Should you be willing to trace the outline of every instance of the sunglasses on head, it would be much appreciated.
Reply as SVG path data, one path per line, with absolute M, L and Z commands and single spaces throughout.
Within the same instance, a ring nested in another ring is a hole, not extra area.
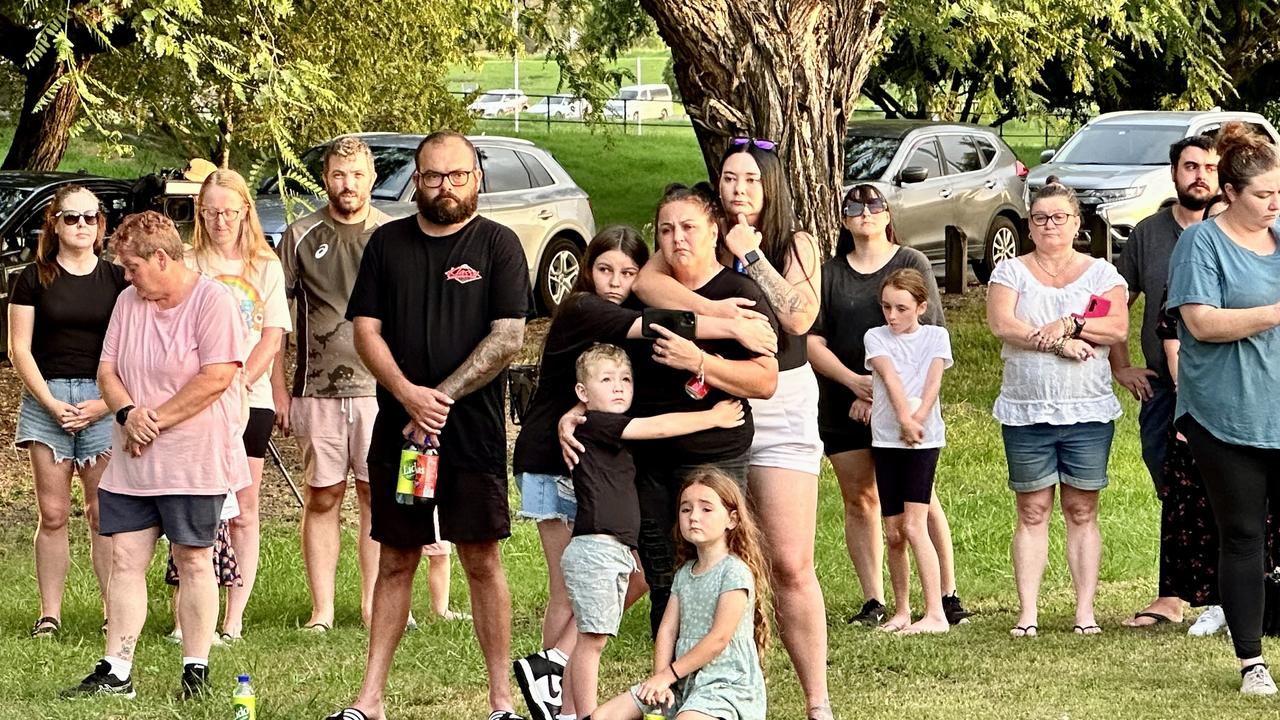
M 863 215 L 865 211 L 873 215 L 888 211 L 887 202 L 882 198 L 878 197 L 874 197 L 865 201 L 850 200 L 845 202 L 843 208 L 843 214 L 848 217 L 857 217 Z
M 745 137 L 738 137 L 731 141 L 731 146 L 738 147 L 749 144 L 759 149 L 766 151 L 775 151 L 777 146 L 775 142 L 770 140 Z
M 58 211 L 54 216 L 60 218 L 66 226 L 76 226 L 82 218 L 87 225 L 92 226 L 97 226 L 100 215 L 99 211 L 94 210 L 82 213 L 67 211 Z

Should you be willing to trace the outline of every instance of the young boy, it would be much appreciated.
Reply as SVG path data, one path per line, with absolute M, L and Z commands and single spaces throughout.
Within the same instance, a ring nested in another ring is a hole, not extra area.
M 571 475 L 578 506 L 571 540 L 561 557 L 564 579 L 578 628 L 578 640 L 564 675 L 579 719 L 593 712 L 597 703 L 599 660 L 609 637 L 617 634 L 622 616 L 629 577 L 637 569 L 632 550 L 637 546 L 640 518 L 633 460 L 623 441 L 661 439 L 716 428 L 738 427 L 744 423 L 743 405 L 737 400 L 722 401 L 710 410 L 632 419 L 625 415 L 633 398 L 631 367 L 626 353 L 614 345 L 598 344 L 581 354 L 576 363 L 576 393 L 586 407 L 586 419 L 574 433 L 585 449 Z

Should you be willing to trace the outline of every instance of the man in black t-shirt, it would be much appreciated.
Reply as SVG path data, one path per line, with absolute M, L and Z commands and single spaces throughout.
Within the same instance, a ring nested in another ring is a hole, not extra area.
M 506 670 L 510 643 L 510 598 L 497 543 L 510 535 L 505 458 L 506 448 L 502 385 L 498 377 L 521 347 L 530 291 L 526 260 L 518 238 L 510 229 L 476 215 L 481 174 L 474 146 L 463 136 L 448 130 L 427 135 L 417 150 L 415 176 L 419 214 L 382 225 L 369 240 L 346 313 L 354 323 L 356 351 L 377 380 L 378 413 L 369 454 L 372 536 L 382 547 L 375 591 L 368 667 L 353 710 L 381 718 L 383 685 L 408 616 L 413 578 L 424 546 L 441 539 L 453 542 L 468 576 L 477 636 L 489 673 L 490 720 L 517 720 Z M 399 505 L 394 500 L 399 452 L 408 435 L 421 444 L 430 436 L 441 452 L 435 505 Z M 440 539 L 434 533 L 432 510 L 439 507 Z

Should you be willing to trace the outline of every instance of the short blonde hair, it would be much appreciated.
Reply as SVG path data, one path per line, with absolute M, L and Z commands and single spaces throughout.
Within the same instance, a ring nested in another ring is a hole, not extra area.
M 631 366 L 629 358 L 624 350 L 614 345 L 599 343 L 594 345 L 579 355 L 575 365 L 575 373 L 577 382 L 584 383 L 588 382 L 600 363 L 606 361 L 611 361 L 629 370 Z
M 183 257 L 183 244 L 173 220 L 155 211 L 148 210 L 126 216 L 116 230 L 111 239 L 111 249 L 116 257 L 134 256 L 144 260 L 150 258 L 157 250 L 162 250 L 173 260 L 181 261 Z

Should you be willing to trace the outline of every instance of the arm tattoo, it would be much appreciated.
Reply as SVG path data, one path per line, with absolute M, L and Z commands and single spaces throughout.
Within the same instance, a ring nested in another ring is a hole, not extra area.
M 804 313 L 810 311 L 811 301 L 792 285 L 768 262 L 756 262 L 747 268 L 747 275 L 755 280 L 764 293 L 770 304 L 777 313 L 791 315 Z
M 523 318 L 507 318 L 492 321 L 490 332 L 475 348 L 464 362 L 436 388 L 456 400 L 484 386 L 505 369 L 522 347 L 525 322 Z

